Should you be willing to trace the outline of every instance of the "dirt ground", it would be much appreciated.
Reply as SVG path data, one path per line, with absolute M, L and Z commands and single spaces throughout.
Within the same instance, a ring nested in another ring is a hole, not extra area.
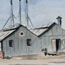
M 65 65 L 65 55 L 61 55 L 63 56 L 42 56 L 44 57 L 41 56 L 36 59 L 22 59 L 22 57 L 16 57 L 9 59 L 0 59 L 0 65 Z

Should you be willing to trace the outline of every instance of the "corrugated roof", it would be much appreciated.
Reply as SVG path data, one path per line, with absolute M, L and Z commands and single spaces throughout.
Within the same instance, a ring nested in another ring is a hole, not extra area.
M 29 30 L 38 36 L 39 35 L 43 32 L 47 30 L 47 28 L 45 29 L 35 29 Z
M 23 27 L 27 28 L 23 25 L 19 25 L 11 28 L 0 30 L 0 41 L 4 40 L 6 37 L 7 39 L 7 35 L 8 36 L 19 29 L 19 27 L 23 26 Z
M 11 27 L 7 29 L 8 28 L 1 30 L 0 31 L 0 41 L 1 41 L 12 33 L 21 26 L 24 26 L 19 24 L 17 25 L 15 25 L 15 26 L 11 28 Z
M 10 30 L 8 31 L 0 31 L 0 42 L 2 40 L 10 34 L 16 30 Z
M 38 36 L 45 32 L 46 31 L 51 27 L 49 26 L 54 26 L 52 25 L 56 23 L 51 23 L 53 24 L 48 24 L 38 27 L 35 28 L 31 30 L 32 32 Z
M 33 29 L 31 31 L 38 36 L 41 34 L 43 33 L 41 32 L 45 32 L 51 24 L 47 24 L 45 25 L 44 25 L 36 27 Z
M 35 28 L 30 30 L 31 29 L 27 29 L 29 30 L 33 33 L 38 36 L 45 32 L 46 31 L 52 26 L 53 26 L 54 22 L 53 24 L 49 24 L 39 27 Z M 19 27 L 11 29 L 8 29 L 0 31 L 0 42 L 2 40 L 12 33 L 18 28 L 23 25 L 20 25 Z

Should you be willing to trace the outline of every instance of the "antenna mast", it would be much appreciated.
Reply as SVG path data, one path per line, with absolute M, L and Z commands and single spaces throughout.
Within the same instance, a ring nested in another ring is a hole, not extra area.
M 26 0 L 26 18 L 27 26 L 29 26 L 29 21 L 31 24 L 33 28 L 33 25 L 30 18 L 28 14 L 28 0 Z
M 19 0 L 19 15 L 20 25 L 21 23 L 21 0 Z
M 13 5 L 12 0 L 10 0 L 11 6 L 11 16 L 12 26 L 14 26 L 14 20 L 13 9 Z
M 26 18 L 27 26 L 29 26 L 28 21 L 28 0 L 26 0 Z

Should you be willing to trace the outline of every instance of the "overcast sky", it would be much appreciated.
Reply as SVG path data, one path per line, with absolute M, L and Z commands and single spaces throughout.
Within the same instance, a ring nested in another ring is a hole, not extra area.
M 34 26 L 37 26 L 51 23 L 52 22 L 56 22 L 56 18 L 57 16 L 61 16 L 62 17 L 62 21 L 63 25 L 62 23 L 63 28 L 65 28 L 65 0 L 28 0 L 29 2 L 29 17 L 30 17 L 32 22 Z M 0 29 L 1 29 L 6 21 L 7 21 L 8 17 L 12 16 L 11 15 L 11 11 L 10 0 L 0 0 Z M 18 19 L 19 15 L 19 0 L 13 0 L 13 4 L 14 14 L 16 18 L 15 19 L 15 23 L 19 23 L 19 17 Z M 22 23 L 25 24 L 26 23 L 25 20 L 25 0 L 21 0 L 22 5 L 21 3 L 22 9 L 22 15 L 21 13 L 22 17 Z M 8 25 L 12 24 L 11 23 L 11 22 L 10 20 Z

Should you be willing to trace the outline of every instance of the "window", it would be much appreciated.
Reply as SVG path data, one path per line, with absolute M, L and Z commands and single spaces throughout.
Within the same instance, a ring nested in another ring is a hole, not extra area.
M 9 40 L 9 47 L 13 47 L 13 40 Z
M 24 36 L 24 32 L 22 30 L 19 34 L 19 36 L 22 36 L 20 37 Z
M 22 35 L 23 35 L 23 32 L 19 33 Z
M 27 39 L 27 46 L 31 46 L 31 39 Z

